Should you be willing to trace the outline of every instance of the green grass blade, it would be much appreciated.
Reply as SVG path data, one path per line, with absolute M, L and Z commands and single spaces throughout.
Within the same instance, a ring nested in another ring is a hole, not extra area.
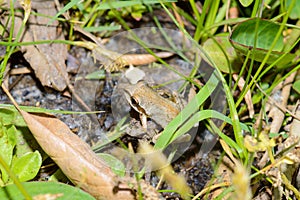
M 230 118 L 215 110 L 203 110 L 196 113 L 181 127 L 175 133 L 172 139 L 172 141 L 176 139 L 178 137 L 189 131 L 189 129 L 193 127 L 195 123 L 196 123 L 205 119 L 210 119 L 214 118 L 215 119 L 219 119 L 226 122 L 227 123 L 232 124 L 232 120 Z M 246 125 L 242 123 L 240 123 L 242 130 L 249 132 L 251 132 L 251 128 Z
M 159 0 L 149 0 L 145 1 L 139 0 L 132 0 L 130 1 L 116 1 L 112 2 L 112 1 L 106 3 L 102 3 L 98 6 L 96 10 L 108 10 L 114 8 L 112 9 L 117 9 L 126 7 L 130 7 L 132 6 L 146 4 L 144 5 L 155 4 L 162 2 Z M 165 3 L 170 2 L 178 2 L 175 0 L 164 0 L 163 2 Z
M 82 0 L 72 0 L 58 12 L 48 23 L 49 26 L 52 22 L 53 24 L 53 21 L 57 20 L 57 18 L 61 15 L 66 12 L 74 6 L 82 2 Z
M 173 136 L 173 134 L 177 129 L 180 126 L 194 113 L 198 110 L 200 106 L 204 103 L 206 99 L 208 99 L 217 86 L 219 82 L 219 80 L 215 74 L 213 73 L 210 78 L 207 82 L 203 87 L 196 95 L 180 113 L 177 117 L 172 120 L 165 128 L 161 135 L 158 139 L 154 147 L 154 148 L 158 149 L 162 149 L 166 147 L 170 142 Z
M 85 112 L 77 111 L 59 110 L 53 110 L 39 107 L 29 106 L 19 106 L 21 109 L 27 112 L 36 113 L 45 113 L 62 114 L 92 114 L 104 112 L 105 111 L 99 111 Z M 11 110 L 15 110 L 17 113 L 17 111 L 13 105 L 9 104 L 0 104 L 0 108 L 6 108 Z

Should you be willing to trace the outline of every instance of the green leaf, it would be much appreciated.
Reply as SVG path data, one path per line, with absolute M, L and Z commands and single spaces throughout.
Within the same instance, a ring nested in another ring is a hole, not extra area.
M 215 89 L 218 85 L 219 81 L 218 77 L 213 73 L 207 82 L 204 86 L 195 96 L 183 109 L 165 128 L 159 137 L 155 144 L 154 148 L 157 149 L 163 149 L 167 147 L 170 143 L 174 135 L 174 133 L 191 115 L 198 110 L 198 108 L 202 105 Z
M 17 142 L 16 138 L 16 134 L 17 130 L 15 126 L 13 125 L 11 125 L 7 127 L 7 132 L 8 142 L 13 146 L 17 145 L 16 144 L 16 140 Z
M 48 181 L 61 182 L 66 183 L 71 181 L 66 177 L 66 175 L 60 170 L 62 169 L 57 169 L 59 170 L 55 170 L 57 171 L 49 177 Z
M 242 64 L 242 62 L 240 58 L 229 41 L 227 36 L 225 35 L 221 35 L 223 36 L 217 36 L 213 38 L 208 39 L 203 45 L 203 47 L 206 52 L 216 65 L 222 72 L 229 73 L 229 72 L 234 73 L 239 71 Z M 208 62 L 210 61 L 205 61 Z
M 295 91 L 299 94 L 300 94 L 300 80 L 298 80 L 294 82 L 292 86 Z
M 6 127 L 2 126 L 1 122 L 0 125 L 2 129 L 2 133 L 0 139 L 0 154 L 1 154 L 4 161 L 5 162 L 10 166 L 12 161 L 13 151 L 16 144 L 15 136 L 15 132 L 16 130 L 14 126 Z M 2 178 L 3 182 L 7 182 L 8 180 L 8 175 L 7 173 L 2 166 L 1 164 L 0 166 L 0 170 L 2 174 Z
M 9 125 L 13 124 L 17 126 L 26 126 L 26 124 L 23 119 L 21 115 L 14 109 L 6 108 L 0 108 L 0 119 L 2 119 L 3 125 Z
M 109 31 L 113 31 L 120 30 L 121 28 L 121 26 L 120 25 L 116 25 L 114 26 L 101 26 L 93 27 L 95 26 L 91 27 L 85 27 L 84 30 L 88 32 L 96 32 Z
M 254 60 L 261 62 L 265 57 L 273 42 L 280 27 L 279 25 L 267 20 L 262 20 L 258 18 L 254 18 L 241 23 L 235 27 L 230 37 L 230 41 L 236 50 L 245 55 L 247 55 L 249 50 L 251 53 L 250 59 L 254 54 Z M 267 62 L 268 64 L 272 63 L 280 57 L 284 55 L 284 52 L 281 52 L 284 46 L 282 34 L 273 49 L 271 54 Z M 288 53 L 277 63 L 277 66 L 283 66 L 292 61 L 296 56 L 292 54 Z M 255 43 L 255 38 L 257 39 Z M 253 48 L 255 44 L 255 49 Z M 256 33 L 256 29 L 257 31 L 257 36 Z
M 105 70 L 98 70 L 100 71 L 96 71 L 86 75 L 85 78 L 86 79 L 93 79 L 91 80 L 95 79 L 98 80 L 105 79 L 106 77 L 106 75 Z
M 14 150 L 14 154 L 16 157 L 20 157 L 29 152 L 33 152 L 36 150 L 38 150 L 43 156 L 41 157 L 45 157 L 47 156 L 43 151 L 31 133 L 29 129 L 24 127 L 25 128 L 18 128 L 16 131 L 16 139 L 17 141 L 16 146 Z
M 142 14 L 147 11 L 146 7 L 142 5 L 137 5 L 132 7 L 131 15 L 134 19 L 138 21 L 142 18 Z
M 298 0 L 296 0 L 292 10 L 289 17 L 292 19 L 299 19 L 300 17 L 300 1 Z M 288 8 L 292 2 L 294 0 L 287 0 L 286 3 L 286 9 L 288 9 Z
M 100 159 L 103 159 L 107 164 L 112 169 L 114 173 L 120 176 L 124 176 L 125 174 L 125 167 L 123 163 L 119 160 L 113 156 L 109 154 L 102 153 L 98 153 L 96 154 L 102 158 Z
M 254 0 L 239 0 L 239 1 L 244 7 L 248 7 L 253 1 Z
M 52 199 L 67 200 L 94 200 L 96 199 L 78 188 L 68 185 L 60 183 L 54 182 L 25 182 L 27 183 L 22 183 L 22 184 L 26 190 L 30 195 L 36 199 L 40 198 L 38 199 L 45 199 L 47 198 L 43 195 L 52 195 Z M 17 200 L 24 199 L 24 197 L 16 186 L 17 185 L 9 185 L 4 187 L 0 188 L 0 199 L 3 200 Z M 56 199 L 55 197 L 56 194 Z
M 14 159 L 12 163 L 12 170 L 17 176 L 21 182 L 27 181 L 33 179 L 37 174 L 41 166 L 42 162 L 42 158 L 39 152 L 37 151 L 33 152 L 30 152 L 20 157 Z
M 15 117 L 15 112 L 11 110 L 3 108 L 0 108 L 0 119 L 2 119 L 2 121 L 3 125 L 7 125 L 12 124 L 12 122 Z
M 64 114 L 89 114 L 102 112 L 103 111 L 98 111 L 86 112 L 78 111 L 60 110 L 55 110 L 47 109 L 39 107 L 29 106 L 19 106 L 21 109 L 27 112 L 36 113 L 47 113 Z M 7 108 L 15 111 L 16 112 L 17 112 L 16 107 L 15 109 L 14 105 L 6 104 L 0 104 L 0 108 Z M 13 125 L 20 126 L 26 126 L 27 128 L 27 124 L 24 121 L 22 116 L 18 115 L 18 117 L 22 118 L 24 125 L 22 124 L 15 124 Z
M 282 55 L 283 57 L 277 64 L 277 65 L 279 68 L 283 68 L 288 67 L 288 65 L 296 56 L 297 55 L 288 53 L 285 55 L 281 52 L 277 52 L 273 51 L 269 57 L 267 61 L 267 64 L 271 64 L 281 57 Z M 253 53 L 254 55 L 254 60 L 259 61 L 257 62 L 262 62 L 267 54 L 267 50 L 261 49 L 257 49 L 253 50 L 252 48 L 250 55 L 250 58 L 252 58 Z M 244 55 L 247 55 L 249 49 L 246 48 L 242 46 L 232 43 L 234 47 L 236 50 Z
M 135 20 L 139 21 L 142 17 L 143 12 L 132 12 L 131 15 Z
M 271 46 L 278 31 L 279 31 L 280 25 L 276 24 L 273 22 L 265 20 L 262 20 L 258 18 L 253 18 L 255 19 L 250 19 L 243 22 L 236 26 L 233 31 L 231 36 L 231 40 L 234 42 L 249 48 L 254 48 L 255 40 L 256 32 L 255 34 L 256 26 L 257 24 L 257 35 L 256 48 L 268 50 Z M 281 51 L 283 47 L 283 38 L 282 34 L 280 38 L 277 42 L 273 50 L 274 51 Z

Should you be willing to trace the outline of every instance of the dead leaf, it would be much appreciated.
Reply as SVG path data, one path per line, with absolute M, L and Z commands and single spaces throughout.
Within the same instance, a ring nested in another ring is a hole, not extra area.
M 40 45 L 21 46 L 21 50 L 24 52 L 24 56 L 33 69 L 35 74 L 44 86 L 52 87 L 57 90 L 61 91 L 65 89 L 66 85 L 64 77 L 67 77 L 66 67 L 65 62 L 67 55 L 67 49 L 66 45 L 62 44 L 42 44 Z M 61 31 L 58 27 L 58 22 L 56 21 L 50 25 L 47 25 L 50 19 L 42 16 L 36 16 L 31 14 L 28 20 L 26 28 L 22 37 L 21 42 L 30 42 L 48 40 L 64 40 L 64 37 Z M 32 2 L 32 10 L 40 14 L 48 16 L 53 16 L 58 12 L 56 11 L 54 1 L 39 1 L 37 2 Z M 15 37 L 22 24 L 23 16 L 18 15 L 15 19 L 14 34 Z M 16 1 L 15 8 L 22 8 Z M 11 1 L 7 1 L 9 6 Z
M 94 46 L 94 48 L 91 48 L 93 55 L 95 59 L 101 61 L 101 62 L 106 70 L 111 72 L 114 71 L 118 71 L 124 67 L 130 65 L 145 65 L 157 61 L 156 57 L 150 54 L 125 54 L 123 55 L 113 51 L 100 47 L 99 47 L 95 44 L 96 45 L 91 44 L 90 46 Z M 154 54 L 159 58 L 166 58 L 170 57 L 174 55 L 174 53 L 168 52 L 159 52 Z
M 296 71 L 289 76 L 280 84 L 276 87 L 274 89 L 272 93 L 271 99 L 268 100 L 268 105 L 267 103 L 266 111 L 269 111 L 268 118 L 272 118 L 272 122 L 270 128 L 270 132 L 273 133 L 278 133 L 282 125 L 283 121 L 285 117 L 286 108 L 290 94 L 292 84 L 296 75 Z M 271 101 L 272 98 L 279 106 L 278 106 Z
M 300 126 L 300 120 L 299 120 L 295 118 L 294 120 L 293 118 L 293 121 L 291 125 L 290 131 L 290 135 L 293 136 L 300 138 L 300 132 L 299 134 Z M 300 105 L 297 105 L 297 109 L 298 108 L 295 114 L 300 117 Z
M 118 186 L 118 181 L 115 175 L 107 165 L 91 150 L 89 146 L 76 135 L 71 132 L 67 126 L 58 119 L 52 116 L 43 114 L 43 115 L 30 114 L 21 110 L 20 111 L 29 128 L 36 139 L 45 152 L 52 158 L 64 173 L 73 183 L 94 196 L 98 198 L 108 199 L 111 198 L 134 199 L 129 190 L 125 191 L 121 191 L 115 194 L 113 193 L 114 188 Z

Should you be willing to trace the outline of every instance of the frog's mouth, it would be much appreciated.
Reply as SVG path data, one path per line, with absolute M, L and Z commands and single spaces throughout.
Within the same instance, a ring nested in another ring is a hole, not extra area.
M 129 103 L 132 107 L 133 109 L 139 113 L 143 113 L 144 114 L 148 117 L 145 109 L 143 109 L 140 105 L 139 107 L 139 103 L 138 100 L 133 97 L 129 97 L 130 100 Z
M 140 121 L 142 126 L 145 127 L 147 126 L 144 124 L 148 122 L 146 122 L 149 116 L 144 108 L 142 108 L 139 104 L 138 100 L 135 98 L 131 96 L 125 90 L 125 94 L 127 101 L 128 99 L 128 103 L 130 106 L 131 107 L 130 112 L 129 111 L 131 117 Z

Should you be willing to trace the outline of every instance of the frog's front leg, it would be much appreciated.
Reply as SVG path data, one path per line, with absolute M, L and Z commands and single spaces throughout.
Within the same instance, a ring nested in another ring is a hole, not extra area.
M 139 113 L 140 120 L 143 128 L 146 130 L 147 130 L 147 118 L 146 114 L 142 113 Z

